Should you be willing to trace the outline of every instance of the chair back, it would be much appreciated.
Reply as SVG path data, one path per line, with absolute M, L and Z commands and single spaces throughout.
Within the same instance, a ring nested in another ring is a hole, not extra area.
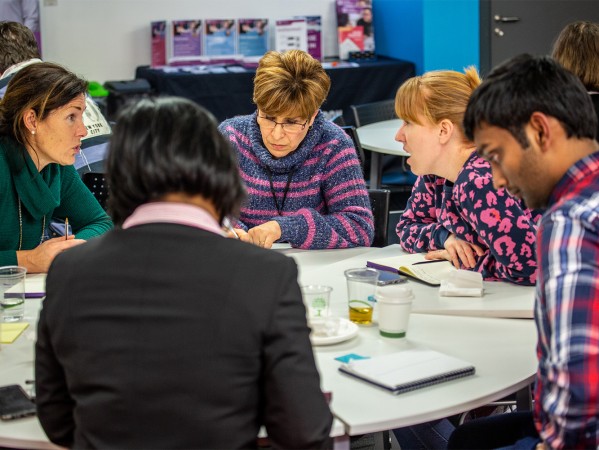
M 352 110 L 356 127 L 367 125 L 371 123 L 394 119 L 396 118 L 395 109 L 395 100 L 393 99 L 355 105 L 351 105 Z
M 341 113 L 342 114 L 338 114 L 331 118 L 330 121 L 342 127 L 347 125 L 346 124 L 343 114 Z
M 82 181 L 87 187 L 97 200 L 104 210 L 106 210 L 106 203 L 108 196 L 108 189 L 106 179 L 104 173 L 96 172 L 87 172 L 82 175 Z
M 388 228 L 390 204 L 390 190 L 386 189 L 368 189 L 369 196 L 374 219 L 374 238 L 371 247 L 384 247 L 388 245 Z
M 358 135 L 355 127 L 351 126 L 340 126 L 345 132 L 352 140 L 361 165 L 363 174 L 365 169 L 365 154 L 363 149 L 360 143 Z

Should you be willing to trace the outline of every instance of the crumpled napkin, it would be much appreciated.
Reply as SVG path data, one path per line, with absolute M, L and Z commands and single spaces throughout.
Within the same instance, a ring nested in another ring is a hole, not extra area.
M 439 292 L 439 296 L 458 297 L 483 297 L 483 283 L 482 274 L 477 272 L 465 270 L 453 270 L 446 278 L 441 281 Z

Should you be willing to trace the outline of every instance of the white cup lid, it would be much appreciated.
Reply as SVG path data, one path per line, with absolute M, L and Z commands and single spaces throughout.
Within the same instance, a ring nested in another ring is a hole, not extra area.
M 410 303 L 413 301 L 414 297 L 411 287 L 400 285 L 391 285 L 377 288 L 375 295 L 377 302 L 396 303 Z

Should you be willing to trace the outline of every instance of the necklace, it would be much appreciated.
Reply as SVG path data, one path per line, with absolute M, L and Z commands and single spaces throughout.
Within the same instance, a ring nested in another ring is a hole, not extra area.
M 293 175 L 296 170 L 291 170 L 288 175 L 287 181 L 283 192 L 282 201 L 280 207 L 279 204 L 278 199 L 275 192 L 273 180 L 272 172 L 267 166 L 266 170 L 268 174 L 270 186 L 271 194 L 273 198 L 278 215 L 281 216 L 283 211 L 288 192 Z
M 23 232 L 22 221 L 22 210 L 20 197 L 18 197 L 18 206 L 19 228 L 19 244 L 18 251 L 21 251 L 22 247 Z M 42 222 L 42 230 L 40 240 L 40 245 L 44 240 L 44 235 L 46 222 L 46 218 L 44 214 Z

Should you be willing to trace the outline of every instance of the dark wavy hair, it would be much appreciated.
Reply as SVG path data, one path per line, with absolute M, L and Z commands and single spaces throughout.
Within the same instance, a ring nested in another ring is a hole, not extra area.
M 30 134 L 25 125 L 24 118 L 26 112 L 32 108 L 35 112 L 38 120 L 43 121 L 52 111 L 65 105 L 80 95 L 87 93 L 87 81 L 79 77 L 62 66 L 53 63 L 41 62 L 24 67 L 17 72 L 8 83 L 6 92 L 0 103 L 0 135 L 8 135 L 25 146 L 30 138 Z
M 190 195 L 200 195 L 214 205 L 221 221 L 226 216 L 237 216 L 242 202 L 245 198 L 245 190 L 240 176 L 234 151 L 227 140 L 218 131 L 216 122 L 212 115 L 199 105 L 189 100 L 175 97 L 143 98 L 125 108 L 119 116 L 114 127 L 106 164 L 106 169 L 109 187 L 108 207 L 114 222 L 118 227 L 140 205 L 157 200 L 169 193 L 184 193 Z
M 35 58 L 40 58 L 37 42 L 33 33 L 27 26 L 17 22 L 5 21 L 0 21 L 0 74 L 12 65 Z
M 580 139 L 587 138 L 594 139 L 597 127 L 597 120 L 591 99 L 579 78 L 548 57 L 523 54 L 515 57 L 494 68 L 480 86 L 475 90 L 470 98 L 464 118 L 464 130 L 468 139 L 473 140 L 474 131 L 484 123 L 506 129 L 526 149 L 529 145 L 524 129 L 533 112 L 540 112 L 557 119 L 563 126 L 568 138 L 575 137 Z

